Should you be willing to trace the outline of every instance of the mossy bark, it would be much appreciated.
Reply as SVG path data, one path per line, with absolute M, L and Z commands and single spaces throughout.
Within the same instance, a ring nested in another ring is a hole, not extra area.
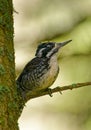
M 19 103 L 19 99 L 16 88 L 15 83 L 15 65 L 14 52 L 13 35 L 13 9 L 12 0 L 0 0 L 0 130 L 19 130 L 18 125 L 18 119 L 20 115 L 21 111 L 21 107 Z

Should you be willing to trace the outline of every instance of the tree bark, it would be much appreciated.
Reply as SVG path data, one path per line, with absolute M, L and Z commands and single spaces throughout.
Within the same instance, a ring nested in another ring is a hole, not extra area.
M 19 130 L 17 121 L 21 112 L 21 106 L 20 106 L 18 101 L 17 90 L 15 86 L 15 64 L 14 53 L 13 36 L 13 7 L 12 0 L 0 0 L 0 130 Z

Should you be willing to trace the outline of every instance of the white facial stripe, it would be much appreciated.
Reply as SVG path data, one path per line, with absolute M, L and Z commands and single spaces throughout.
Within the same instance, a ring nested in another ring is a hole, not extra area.
M 38 53 L 38 56 L 41 57 L 42 55 L 42 51 L 46 48 L 42 48 Z
M 55 49 L 54 47 L 50 52 L 47 52 L 49 53 L 45 56 L 49 58 L 53 53 Z

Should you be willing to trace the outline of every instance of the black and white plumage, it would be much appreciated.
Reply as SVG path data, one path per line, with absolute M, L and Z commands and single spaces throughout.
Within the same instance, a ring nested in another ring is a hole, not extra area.
M 17 80 L 18 88 L 20 88 L 21 91 L 25 94 L 29 91 L 39 91 L 44 90 L 50 87 L 54 82 L 55 81 L 58 74 L 59 70 L 57 59 L 56 53 L 57 53 L 60 48 L 70 42 L 72 41 L 70 40 L 68 40 L 68 41 L 60 43 L 50 42 L 41 43 L 38 47 L 36 51 L 35 58 L 34 58 L 30 61 L 28 63 L 25 67 L 20 75 Z

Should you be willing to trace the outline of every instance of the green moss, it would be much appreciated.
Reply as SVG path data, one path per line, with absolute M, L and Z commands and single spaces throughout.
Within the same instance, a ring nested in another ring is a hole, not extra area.
M 5 125 L 5 119 L 4 121 L 3 117 L 4 116 L 0 117 L 0 125 L 3 125 L 1 126 Z
M 6 73 L 5 70 L 4 66 L 1 64 L 0 65 L 0 75 L 2 75 Z
M 4 54 L 4 48 L 2 47 L 0 47 L 0 56 L 3 56 Z
M 14 74 L 15 73 L 15 69 L 14 68 L 10 68 L 11 73 Z
M 3 21 L 3 17 L 1 15 L 0 17 L 0 27 L 2 25 Z
M 8 58 L 10 61 L 14 61 L 14 55 L 10 53 L 8 53 Z
M 12 29 L 13 26 L 12 17 L 11 13 L 12 15 L 12 10 L 13 10 L 11 6 L 12 5 L 10 5 L 8 0 L 0 0 L 0 26 L 4 29 L 5 27 L 5 31 L 6 37 L 9 41 L 10 40 L 13 38 L 13 27 Z
M 16 114 L 14 118 L 12 115 L 9 115 L 8 118 L 9 122 L 8 123 L 9 128 L 13 130 L 14 128 L 14 130 L 18 130 L 18 125 L 17 118 Z
M 5 13 L 5 12 L 7 9 L 8 5 L 8 1 L 6 0 L 2 1 L 4 0 L 0 0 L 0 12 Z
M 73 84 L 72 85 L 73 88 L 77 86 L 75 83 Z
M 10 102 L 8 105 L 8 108 L 11 110 L 15 110 L 16 108 L 16 111 L 18 107 L 17 106 L 16 102 L 12 101 L 14 102 Z
M 16 130 L 15 126 L 16 128 L 15 123 L 16 122 L 18 122 L 16 120 L 18 119 L 16 117 L 18 116 L 13 117 L 13 115 L 9 114 L 8 118 L 9 122 L 8 121 L 8 126 L 13 130 L 13 129 Z
M 10 93 L 10 91 L 8 87 L 6 86 L 0 85 L 0 94 L 6 93 Z
M 3 98 L 5 95 L 9 97 L 10 95 L 10 91 L 8 87 L 6 86 L 0 85 L 0 102 L 3 102 Z

